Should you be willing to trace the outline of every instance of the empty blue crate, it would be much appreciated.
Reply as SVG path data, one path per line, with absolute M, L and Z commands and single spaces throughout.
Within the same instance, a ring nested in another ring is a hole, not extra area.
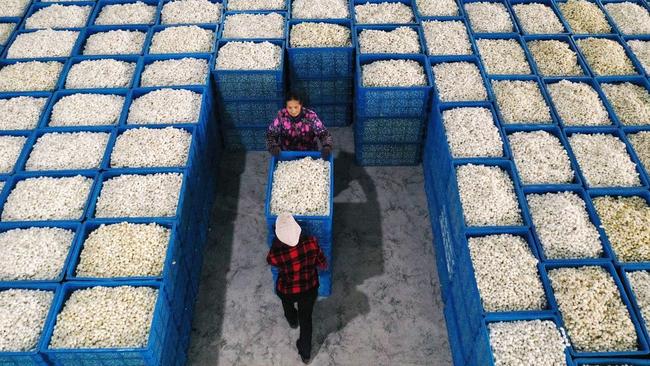
M 252 100 L 226 101 L 221 103 L 221 119 L 224 126 L 233 127 L 268 127 L 274 120 L 277 116 L 279 111 L 284 107 L 284 99 L 271 99 L 269 100 Z
M 352 105 L 348 102 L 343 104 L 319 104 L 309 105 L 306 107 L 316 112 L 323 124 L 327 127 L 342 127 L 350 125 L 352 122 Z
M 333 176 L 333 171 L 334 167 L 333 160 L 333 156 L 329 156 L 330 168 L 329 214 L 325 216 L 306 216 L 296 215 L 295 218 L 303 230 L 303 235 L 308 235 L 315 236 L 320 243 L 331 243 L 332 235 L 334 183 Z M 274 173 L 277 166 L 280 161 L 289 161 L 302 159 L 306 157 L 310 157 L 316 159 L 320 159 L 320 152 L 281 152 L 278 157 L 272 157 L 269 165 L 265 207 L 265 213 L 269 238 L 274 231 L 274 227 L 278 216 L 272 212 L 271 207 L 273 180 Z
M 355 135 L 357 140 L 361 143 L 421 143 L 424 135 L 426 119 L 421 117 L 406 117 L 402 118 L 396 117 L 392 118 L 370 117 L 357 117 L 355 120 Z
M 297 93 L 304 98 L 307 105 L 315 104 L 340 103 L 351 103 L 353 95 L 353 77 L 345 77 L 343 78 L 330 78 L 308 79 L 291 79 L 291 90 Z
M 0 365 L 6 365 L 27 366 L 31 365 L 38 366 L 45 366 L 50 365 L 44 355 L 40 350 L 46 341 L 45 333 L 56 317 L 55 306 L 58 296 L 60 296 L 60 284 L 15 284 L 7 286 L 0 286 L 0 292 L 11 290 L 47 291 L 54 293 L 52 304 L 47 312 L 41 333 L 38 338 L 35 348 L 29 351 L 19 352 L 5 351 L 0 353 Z
M 401 144 L 397 143 L 389 144 L 371 144 L 355 143 L 355 153 L 357 164 L 361 166 L 389 166 L 412 165 L 416 165 L 420 163 L 421 153 L 421 144 Z
M 307 22 L 303 20 L 289 20 L 287 27 L 287 51 L 289 68 L 291 76 L 295 78 L 330 78 L 353 77 L 355 64 L 354 55 L 352 24 L 350 20 L 319 20 L 313 22 L 332 24 L 339 25 L 349 29 L 351 36 L 349 45 L 344 47 L 301 47 L 293 44 L 292 29 L 297 25 Z
M 230 42 L 235 41 L 222 41 L 218 41 L 218 52 L 216 64 L 213 73 L 219 98 L 224 101 L 232 101 L 261 99 L 263 100 L 284 98 L 285 90 L 284 59 L 284 41 L 273 40 L 265 41 L 252 41 L 256 43 L 269 42 L 282 48 L 280 63 L 278 69 L 268 70 L 229 70 L 219 68 L 219 53 L 224 46 Z
M 364 117 L 425 117 L 429 109 L 429 105 L 431 90 L 431 72 L 429 64 L 426 57 L 422 55 L 359 55 L 357 58 L 357 68 L 355 97 L 356 115 Z M 417 61 L 422 67 L 425 74 L 426 81 L 426 85 L 422 86 L 406 87 L 368 87 L 363 85 L 363 67 L 374 62 L 386 60 L 410 60 Z
M 223 132 L 225 146 L 228 151 L 264 151 L 267 149 L 266 140 L 267 127 L 252 127 L 250 128 L 225 128 Z

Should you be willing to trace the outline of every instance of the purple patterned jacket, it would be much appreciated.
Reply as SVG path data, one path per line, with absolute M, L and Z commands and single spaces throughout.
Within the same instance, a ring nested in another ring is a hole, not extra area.
M 327 146 L 332 147 L 332 136 L 320 120 L 315 112 L 309 109 L 303 107 L 301 113 L 296 117 L 291 117 L 285 107 L 279 111 L 277 117 L 269 126 L 267 132 L 267 147 L 270 151 L 275 147 L 280 147 L 281 150 L 287 151 L 314 151 L 319 150 L 318 142 L 324 147 Z

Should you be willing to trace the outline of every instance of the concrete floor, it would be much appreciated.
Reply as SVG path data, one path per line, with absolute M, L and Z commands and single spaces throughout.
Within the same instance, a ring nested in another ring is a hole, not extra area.
M 333 130 L 336 145 L 335 180 L 333 287 L 332 297 L 318 300 L 314 312 L 314 333 L 311 365 L 452 365 L 435 262 L 421 167 L 363 168 L 354 164 L 352 131 L 348 129 Z M 189 359 L 190 365 L 302 365 L 295 349 L 298 330 L 291 330 L 283 317 L 280 301 L 273 292 L 270 270 L 265 261 L 267 251 L 264 206 L 268 161 L 267 153 L 227 154 L 221 163 L 219 194 L 214 209 L 194 320 Z

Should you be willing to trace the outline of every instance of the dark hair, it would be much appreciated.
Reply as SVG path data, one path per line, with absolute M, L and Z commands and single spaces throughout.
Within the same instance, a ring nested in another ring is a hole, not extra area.
M 296 92 L 291 91 L 287 93 L 285 99 L 285 103 L 289 101 L 296 101 L 300 103 L 301 105 L 304 104 L 304 101 L 301 95 L 300 95 Z

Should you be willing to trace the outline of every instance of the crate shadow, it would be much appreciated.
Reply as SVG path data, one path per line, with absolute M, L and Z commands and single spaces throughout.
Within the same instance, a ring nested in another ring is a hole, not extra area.
M 341 150 L 335 160 L 335 192 L 333 234 L 332 295 L 327 298 L 320 299 L 316 304 L 313 317 L 314 327 L 312 359 L 316 357 L 330 334 L 340 331 L 355 318 L 370 312 L 369 297 L 356 288 L 365 281 L 382 274 L 384 270 L 381 213 L 374 182 L 364 168 L 355 165 L 355 154 Z
M 223 316 L 226 304 L 227 276 L 230 269 L 232 250 L 234 242 L 235 222 L 238 210 L 241 176 L 246 166 L 246 152 L 224 152 L 220 164 L 218 176 L 219 189 L 212 209 L 206 247 L 204 251 L 203 266 L 192 327 L 192 336 L 190 346 L 188 350 L 188 365 L 194 357 L 205 352 L 210 352 L 211 362 L 218 365 L 220 344 L 206 343 L 216 340 L 220 342 L 223 325 Z

